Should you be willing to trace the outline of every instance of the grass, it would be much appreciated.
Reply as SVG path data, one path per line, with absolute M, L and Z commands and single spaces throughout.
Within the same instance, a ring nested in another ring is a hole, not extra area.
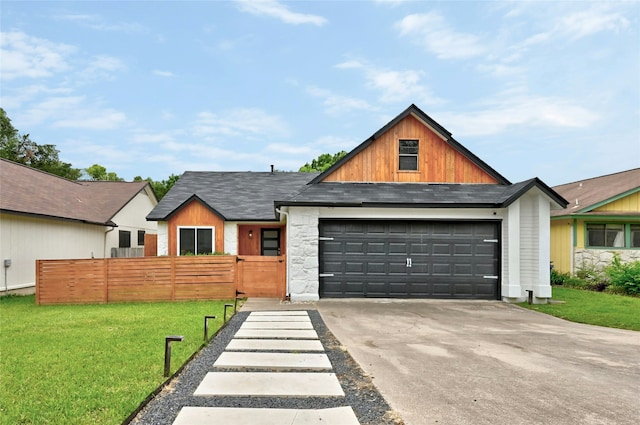
M 0 297 L 0 424 L 89 424 L 93 425 L 120 424 L 154 390 L 164 381 L 164 338 L 169 335 L 184 335 L 184 341 L 172 343 L 171 373 L 175 372 L 203 344 L 203 324 L 205 315 L 216 315 L 218 319 L 210 320 L 209 333 L 210 337 L 222 324 L 224 301 L 202 301 L 167 303 L 135 303 L 94 305 L 36 306 L 33 297 Z
M 566 302 L 562 304 L 554 304 L 536 305 L 520 304 L 524 307 L 571 321 L 588 324 L 608 327 L 640 331 L 640 298 L 582 290 L 553 286 L 553 299 Z

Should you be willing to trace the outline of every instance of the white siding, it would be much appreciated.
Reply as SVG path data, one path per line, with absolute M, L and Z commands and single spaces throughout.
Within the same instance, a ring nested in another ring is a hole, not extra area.
M 512 301 L 521 301 L 527 298 L 527 290 L 532 290 L 535 298 L 542 302 L 546 302 L 546 298 L 551 297 L 551 290 L 549 274 L 550 248 L 550 199 L 537 189 L 533 189 L 508 207 L 507 219 L 503 223 L 503 267 L 502 294 L 503 298 Z
M 3 269 L 0 291 L 22 288 L 35 285 L 35 259 L 65 259 L 100 258 L 104 257 L 104 235 L 107 228 L 99 225 L 92 225 L 68 221 L 36 218 L 18 215 L 2 213 L 0 217 L 0 262 L 10 258 L 12 262 L 10 267 L 6 269 L 6 281 Z
M 153 221 L 146 221 L 145 217 L 149 214 L 156 204 L 148 195 L 145 191 L 141 191 L 123 208 L 112 218 L 112 221 L 117 224 L 117 227 L 107 233 L 105 241 L 105 252 L 107 257 L 111 257 L 111 248 L 118 248 L 119 244 L 119 231 L 123 230 L 131 232 L 131 248 L 142 247 L 144 245 L 138 245 L 138 231 L 141 230 L 151 234 L 156 234 L 158 227 L 157 222 Z

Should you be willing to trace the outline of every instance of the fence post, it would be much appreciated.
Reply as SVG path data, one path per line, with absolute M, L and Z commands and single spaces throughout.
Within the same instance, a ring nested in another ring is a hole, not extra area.
M 108 261 L 107 257 L 102 259 L 103 265 L 103 279 L 104 303 L 108 303 L 109 301 L 109 292 L 110 290 L 109 285 L 109 278 Z

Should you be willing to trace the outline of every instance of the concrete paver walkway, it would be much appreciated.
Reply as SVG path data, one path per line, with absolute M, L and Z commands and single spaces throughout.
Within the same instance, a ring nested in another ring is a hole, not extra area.
M 234 425 L 259 423 L 261 425 L 310 425 L 315 424 L 360 425 L 350 407 L 342 407 L 326 409 L 271 409 L 259 408 L 255 409 L 231 408 L 191 407 L 185 407 L 173 425 L 206 425 L 215 424 Z M 260 422 L 255 422 L 258 417 Z
M 332 369 L 332 365 L 324 350 L 307 312 L 303 311 L 251 312 L 212 367 L 223 371 L 208 373 L 194 392 L 194 396 L 211 397 L 237 396 L 298 398 L 303 397 L 344 397 L 345 393 Z M 323 409 L 275 409 L 261 408 L 184 406 L 178 414 L 172 425 L 273 425 L 280 424 L 303 425 L 321 423 L 328 425 L 360 425 L 351 406 Z

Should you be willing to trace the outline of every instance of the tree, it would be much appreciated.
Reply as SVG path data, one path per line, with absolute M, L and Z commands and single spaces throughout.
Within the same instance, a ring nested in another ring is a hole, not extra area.
M 155 193 L 158 201 L 162 199 L 166 194 L 175 184 L 179 180 L 180 176 L 171 173 L 167 180 L 157 181 L 152 180 L 150 177 L 144 179 L 140 176 L 136 176 L 133 181 L 145 181 L 149 182 Z
M 313 159 L 311 163 L 307 163 L 298 170 L 301 172 L 323 172 L 341 159 L 348 154 L 344 150 L 339 152 L 332 155 L 328 153 L 323 154 L 319 155 L 316 159 Z
M 116 172 L 107 172 L 107 169 L 105 167 L 98 164 L 93 165 L 84 169 L 85 173 L 89 176 L 91 180 L 98 181 L 124 181 L 124 179 L 117 176 Z
M 70 163 L 60 161 L 59 156 L 59 152 L 55 145 L 49 144 L 41 145 L 31 140 L 29 134 L 21 135 L 18 130 L 14 128 L 4 109 L 0 108 L 0 157 L 34 168 L 53 174 L 73 180 L 77 180 L 83 172 L 79 169 L 73 168 Z

